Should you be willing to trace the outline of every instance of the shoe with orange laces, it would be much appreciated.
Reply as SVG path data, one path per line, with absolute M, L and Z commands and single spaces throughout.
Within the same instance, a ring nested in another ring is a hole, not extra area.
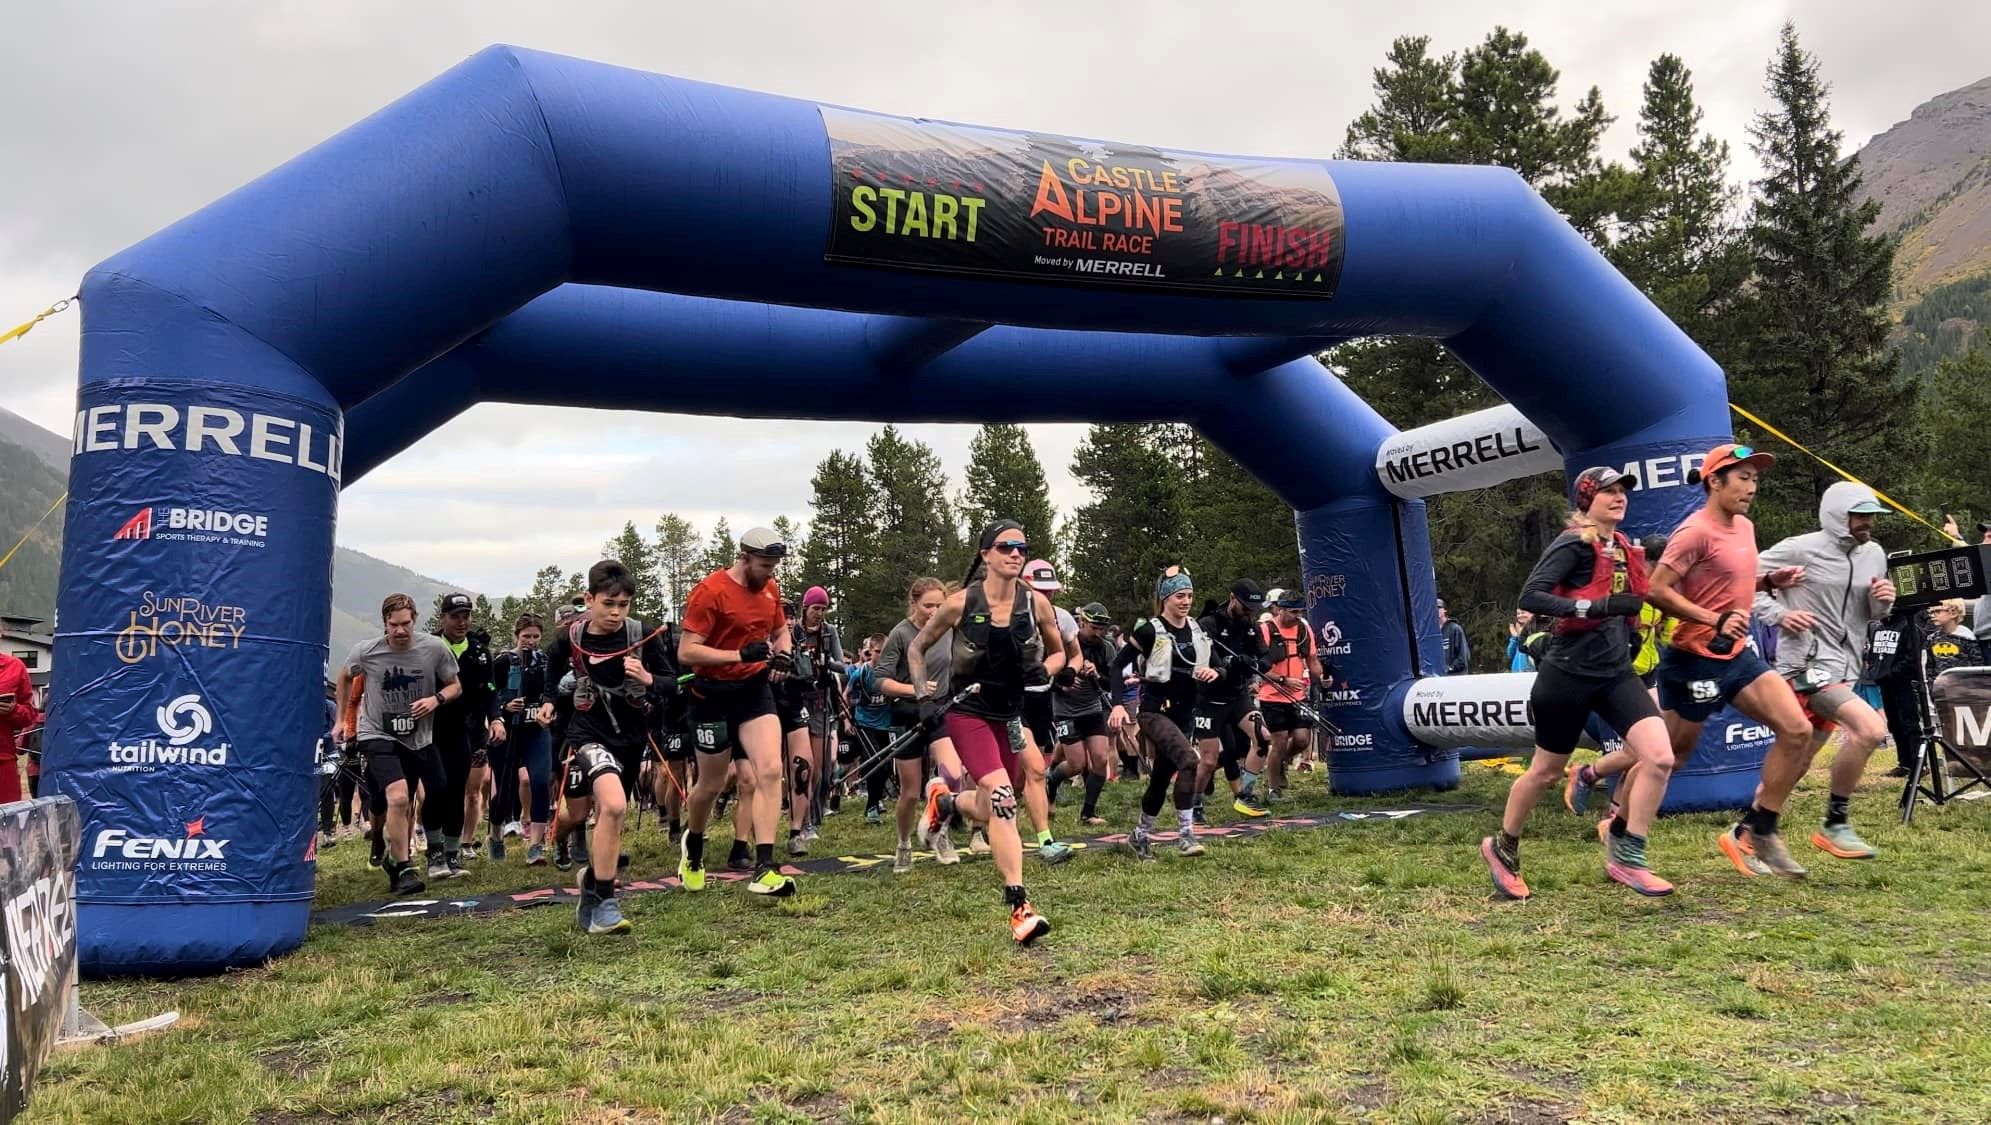
M 1020 945 L 1027 946 L 1039 937 L 1050 932 L 1051 926 L 1047 919 L 1038 914 L 1026 900 L 1012 909 L 1011 927 L 1013 939 Z
M 1520 874 L 1518 852 L 1504 855 L 1495 836 L 1483 838 L 1480 849 L 1483 857 L 1488 866 L 1496 893 L 1509 900 L 1524 901 L 1530 896 L 1530 891 Z

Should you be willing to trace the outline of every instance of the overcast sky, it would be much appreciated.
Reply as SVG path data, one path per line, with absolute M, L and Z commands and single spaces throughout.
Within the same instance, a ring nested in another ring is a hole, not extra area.
M 1439 51 L 1467 48 L 1497 23 L 1524 31 L 1561 71 L 1564 106 L 1595 84 L 1619 122 L 1606 141 L 1612 157 L 1629 148 L 1647 63 L 1661 51 L 1681 55 L 1693 71 L 1708 126 L 1736 147 L 1739 176 L 1753 171 L 1744 126 L 1764 102 L 1761 77 L 1782 20 L 1793 17 L 1833 86 L 1833 118 L 1855 148 L 1930 97 L 1986 77 L 1991 5 L 1942 0 L 1898 0 L 1884 5 L 1756 0 L 1398 0 L 1394 2 L 1088 3 L 656 3 L 611 4 L 334 2 L 73 3 L 12 5 L 0 106 L 0 321 L 8 325 L 72 291 L 88 266 L 338 131 L 489 43 L 505 42 L 670 74 L 884 111 L 1208 151 L 1328 157 L 1371 97 L 1370 75 L 1395 35 L 1431 34 Z M 758 423 L 492 405 L 468 411 L 344 494 L 340 542 L 486 593 L 522 590 L 541 564 L 582 570 L 626 519 L 647 529 L 661 511 L 677 511 L 705 528 L 723 514 L 737 530 L 782 514 L 805 519 L 811 467 L 832 448 L 861 449 L 869 425 L 784 422 L 785 455 L 728 456 Z M 0 403 L 61 434 L 71 431 L 79 321 L 73 313 L 0 350 Z M 632 469 L 621 492 L 581 487 L 555 522 L 537 472 L 508 485 L 498 467 L 552 463 L 618 460 Z M 1084 499 L 1067 471 L 1082 426 L 1036 426 L 1032 431 L 1062 511 Z M 908 426 L 937 448 L 957 485 L 972 427 Z

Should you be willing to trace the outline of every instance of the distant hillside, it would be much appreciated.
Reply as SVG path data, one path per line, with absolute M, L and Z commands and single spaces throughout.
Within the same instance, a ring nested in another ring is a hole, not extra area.
M 0 407 L 0 523 L 0 554 L 48 509 L 65 487 L 71 442 Z M 390 593 L 403 592 L 413 596 L 425 617 L 436 596 L 459 588 L 342 546 L 335 551 L 330 646 L 333 655 L 342 655 L 354 642 L 379 632 L 379 603 Z M 58 510 L 40 527 L 0 573 L 0 611 L 47 619 L 54 615 L 64 513 Z
M 1900 236 L 1896 285 L 1905 305 L 1940 286 L 1991 272 L 1991 77 L 1932 99 L 1913 110 L 1911 116 L 1871 140 L 1858 154 L 1867 197 L 1881 202 L 1880 229 Z

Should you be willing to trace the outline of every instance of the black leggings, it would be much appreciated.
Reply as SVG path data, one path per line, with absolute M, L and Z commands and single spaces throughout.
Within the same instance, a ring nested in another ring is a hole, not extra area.
M 1221 717 L 1215 733 L 1220 746 L 1219 763 L 1224 775 L 1229 781 L 1236 782 L 1241 780 L 1242 764 L 1248 758 L 1250 749 L 1247 738 L 1234 721 L 1238 716 L 1227 710 L 1225 715 Z
M 1142 801 L 1142 812 L 1152 817 L 1159 814 L 1173 780 L 1174 802 L 1178 810 L 1192 809 L 1196 801 L 1198 753 L 1187 732 L 1173 720 L 1159 713 L 1143 712 L 1137 716 L 1137 725 L 1152 751 L 1153 763 Z
M 359 781 L 359 769 L 358 765 L 342 764 L 337 773 L 331 777 L 320 776 L 319 781 L 319 823 L 321 832 L 330 833 L 336 822 L 348 826 L 352 823 L 352 800 Z
M 436 823 L 433 830 L 439 829 L 445 837 L 461 837 L 463 830 L 464 802 L 471 755 L 468 731 L 455 732 L 451 736 L 438 729 L 436 735 L 435 748 L 440 761 L 443 784 L 442 792 L 426 795 L 424 803 L 424 827 L 429 828 L 429 809 L 435 808 Z
M 1628 667 L 1615 675 L 1599 677 L 1574 674 L 1545 662 L 1539 667 L 1529 702 L 1534 716 L 1537 748 L 1552 754 L 1569 755 L 1575 748 L 1593 713 L 1622 739 L 1639 720 L 1659 717 L 1658 707 L 1642 682 Z

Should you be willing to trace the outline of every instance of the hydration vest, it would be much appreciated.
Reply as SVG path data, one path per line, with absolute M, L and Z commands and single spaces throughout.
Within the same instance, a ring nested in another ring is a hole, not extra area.
M 1146 660 L 1142 679 L 1151 683 L 1167 683 L 1172 676 L 1174 640 L 1165 622 L 1158 617 L 1150 619 L 1155 639 Z M 1199 669 L 1209 668 L 1212 647 L 1198 620 L 1190 617 L 1186 624 L 1191 633 L 1190 655 L 1195 667 Z
M 1276 668 L 1285 660 L 1295 656 L 1304 660 L 1311 657 L 1314 651 L 1311 625 L 1303 616 L 1299 622 L 1296 650 L 1289 650 L 1287 640 L 1275 619 L 1261 623 L 1261 638 L 1265 647 L 1267 667 Z
M 1553 591 L 1556 596 L 1576 600 L 1588 600 L 1595 606 L 1613 593 L 1626 592 L 1643 597 L 1649 590 L 1648 577 L 1643 549 L 1631 543 L 1622 532 L 1613 532 L 1613 543 L 1623 555 L 1626 569 L 1626 589 L 1614 590 L 1615 562 L 1601 542 L 1593 539 L 1588 541 L 1593 553 L 1594 563 L 1592 573 L 1587 582 L 1577 586 L 1558 585 Z M 1562 634 L 1594 630 L 1604 622 L 1602 614 L 1580 618 L 1570 617 L 1558 618 L 1552 628 L 1553 632 Z
M 620 696 L 631 707 L 648 713 L 648 689 L 632 677 L 625 676 L 621 683 L 613 687 L 598 684 L 587 672 L 588 654 L 582 647 L 582 635 L 587 618 L 580 618 L 569 625 L 568 637 L 574 685 L 573 695 L 575 711 L 586 712 L 592 709 L 597 695 Z M 643 636 L 641 622 L 629 617 L 624 624 L 622 638 L 626 655 L 635 650 Z M 619 725 L 611 708 L 607 713 L 611 726 L 619 730 Z
M 984 668 L 993 624 L 984 584 L 977 580 L 968 587 L 962 617 L 953 631 L 953 678 L 957 690 L 978 677 Z M 1034 647 L 1031 640 L 1037 636 L 1031 590 L 1019 581 L 1016 588 L 1009 630 L 1020 660 L 1021 683 L 1033 682 L 1032 669 L 1042 669 L 1041 640 Z

